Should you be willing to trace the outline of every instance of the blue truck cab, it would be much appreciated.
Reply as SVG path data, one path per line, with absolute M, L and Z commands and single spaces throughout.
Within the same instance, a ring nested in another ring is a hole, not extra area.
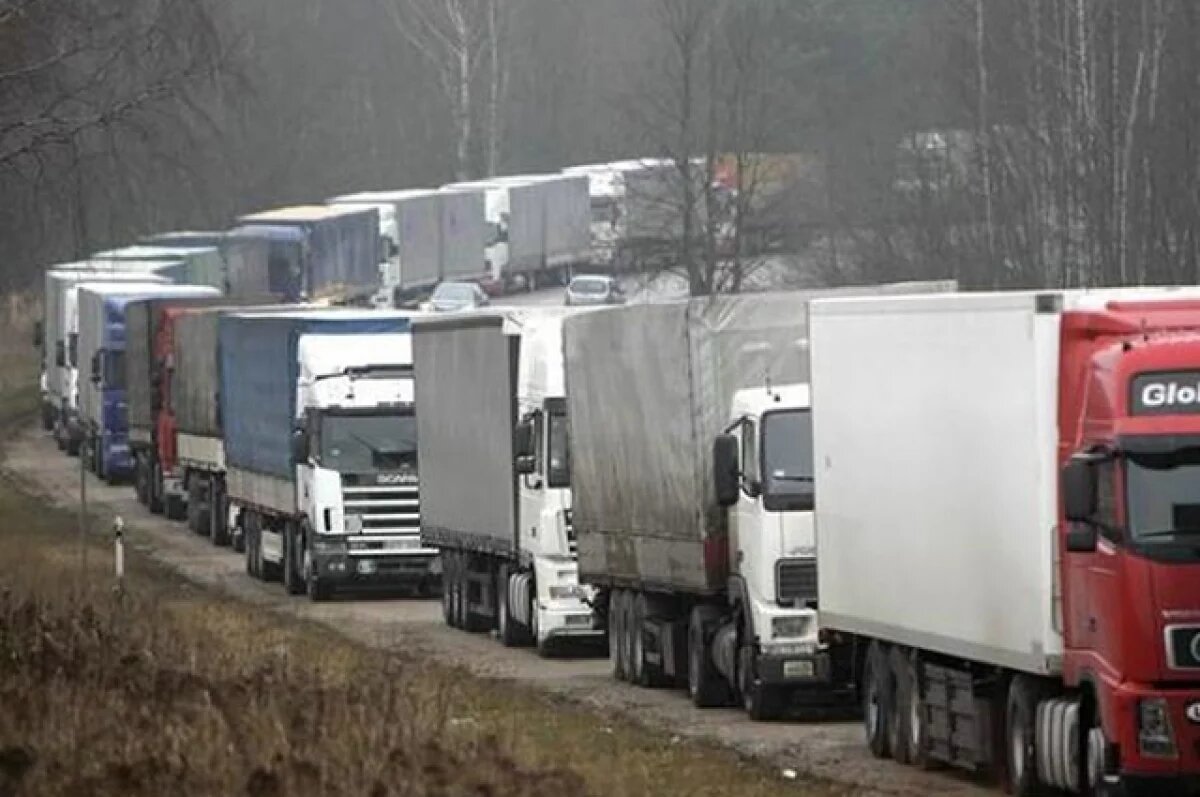
M 88 468 L 110 483 L 126 479 L 132 474 L 134 463 L 128 437 L 125 353 L 127 334 L 125 311 L 127 304 L 138 299 L 221 295 L 217 289 L 204 286 L 139 283 L 90 283 L 79 286 L 79 415 Z

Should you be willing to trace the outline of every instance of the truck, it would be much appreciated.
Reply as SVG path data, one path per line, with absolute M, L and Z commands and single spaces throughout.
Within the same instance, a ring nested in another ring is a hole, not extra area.
M 571 517 L 569 452 L 562 345 L 563 310 L 547 308 L 457 315 L 414 321 L 413 334 L 422 505 L 421 536 L 423 544 L 440 552 L 443 565 L 443 614 L 446 625 L 470 631 L 495 630 L 506 647 L 532 643 L 543 656 L 566 644 L 604 639 L 602 620 L 592 608 L 592 593 L 579 582 Z
M 453 183 L 443 186 L 442 191 L 476 190 L 482 192 L 484 200 L 484 277 L 477 281 L 491 297 L 501 295 L 512 286 L 509 268 L 509 227 L 510 205 L 508 186 L 493 181 L 480 180 Z
M 82 428 L 79 423 L 78 344 L 78 289 L 80 284 L 90 282 L 147 282 L 159 284 L 172 282 L 180 276 L 182 264 L 177 261 L 138 262 L 132 261 L 80 261 L 56 267 L 45 274 L 45 294 L 42 336 L 43 370 L 45 377 L 44 412 L 58 447 L 72 456 L 77 455 L 82 436 Z
M 266 581 L 281 578 L 289 595 L 306 593 L 314 601 L 325 600 L 338 589 L 369 585 L 430 591 L 438 582 L 436 551 L 422 547 L 419 528 L 420 500 L 409 315 L 386 311 L 310 310 L 291 313 L 223 313 L 218 322 L 220 416 L 222 425 L 230 531 L 243 542 L 248 574 Z
M 87 374 L 80 384 L 80 415 L 83 439 L 90 458 L 87 465 L 98 476 L 111 484 L 133 475 L 134 463 L 128 439 L 126 348 L 127 336 L 125 309 L 130 302 L 140 297 L 183 297 L 220 295 L 215 287 L 188 285 L 164 285 L 149 283 L 85 283 L 79 287 L 79 361 Z
M 564 330 L 568 418 L 571 447 L 573 522 L 577 537 L 580 579 L 596 589 L 596 603 L 606 617 L 612 673 L 616 678 L 647 687 L 684 685 L 698 707 L 739 704 L 756 720 L 777 718 L 795 703 L 844 703 L 854 696 L 852 661 L 842 649 L 823 644 L 818 616 L 811 465 L 787 450 L 803 440 L 809 427 L 806 312 L 813 297 L 853 292 L 889 293 L 951 289 L 952 283 L 918 283 L 823 291 L 707 297 L 665 304 L 628 306 L 567 318 Z
M 301 299 L 332 302 L 351 302 L 370 297 L 378 290 L 380 283 L 379 264 L 383 261 L 379 231 L 378 211 L 370 207 L 338 208 L 321 205 L 305 205 L 258 212 L 241 217 L 234 233 L 241 238 L 265 238 L 269 245 L 269 291 L 291 301 Z
M 584 177 L 588 180 L 591 246 L 589 261 L 593 268 L 616 273 L 627 270 L 638 257 L 629 232 L 631 228 L 637 235 L 636 240 L 643 244 L 656 240 L 663 229 L 672 230 L 675 225 L 664 217 L 665 206 L 678 206 L 678 200 L 673 198 L 671 187 L 677 178 L 673 162 L 660 159 L 631 159 L 603 163 L 574 166 L 563 169 L 563 174 Z M 648 213 L 651 221 L 640 221 Z M 631 183 L 634 189 L 631 195 L 628 187 Z M 658 227 L 651 236 L 651 227 Z M 631 215 L 635 217 L 631 225 Z
M 183 519 L 185 511 L 195 510 L 188 502 L 185 482 L 176 476 L 171 462 L 165 462 L 159 454 L 174 451 L 174 427 L 171 421 L 171 399 L 176 360 L 174 345 L 177 318 L 188 308 L 230 306 L 240 300 L 224 296 L 204 295 L 176 295 L 136 298 L 125 305 L 126 347 L 125 351 L 128 439 L 134 462 L 134 483 L 138 500 L 154 512 L 164 512 L 172 519 Z M 265 302 L 269 300 L 241 297 L 240 304 Z M 214 386 L 209 399 L 215 401 L 216 391 Z M 211 339 L 214 351 L 216 339 Z
M 509 270 L 513 277 L 520 276 L 528 288 L 552 284 L 565 284 L 575 268 L 587 264 L 590 253 L 590 204 L 587 178 L 579 175 L 549 174 L 531 174 L 495 178 L 491 181 L 509 189 L 509 218 L 508 222 Z
M 453 190 L 413 189 L 393 191 L 377 191 L 339 196 L 327 201 L 333 207 L 373 207 L 379 212 L 380 231 L 389 248 L 386 287 L 402 299 L 414 297 L 430 290 L 443 280 L 483 281 L 487 278 L 485 198 L 483 190 L 472 188 Z
M 1200 422 L 1200 293 L 1194 290 L 1136 288 L 1106 291 L 1014 292 L 816 302 L 810 316 L 818 578 L 822 623 L 830 642 L 852 651 L 859 673 L 867 742 L 873 755 L 919 765 L 938 764 L 998 772 L 1013 793 L 1159 794 L 1195 792 L 1200 776 L 1200 560 L 1197 550 Z
M 267 296 L 270 291 L 268 278 L 269 246 L 266 240 L 236 229 L 227 231 L 178 231 L 154 234 L 143 239 L 141 243 L 151 246 L 197 248 L 215 248 L 219 254 L 222 266 L 222 283 L 220 287 L 224 294 L 232 297 L 249 296 Z
M 212 246 L 181 246 L 135 245 L 99 252 L 93 255 L 93 259 L 123 261 L 150 261 L 177 260 L 183 263 L 183 272 L 178 281 L 183 284 L 204 285 L 222 289 L 225 283 L 224 264 L 219 250 Z

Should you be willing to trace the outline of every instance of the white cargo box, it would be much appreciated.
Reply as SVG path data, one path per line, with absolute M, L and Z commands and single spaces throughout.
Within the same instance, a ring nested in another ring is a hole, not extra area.
M 815 457 L 819 601 L 824 626 L 1033 673 L 1056 672 L 1062 653 L 1055 563 L 1057 498 L 1056 423 L 1061 294 L 1010 293 L 817 300 L 811 307 L 810 328 Z

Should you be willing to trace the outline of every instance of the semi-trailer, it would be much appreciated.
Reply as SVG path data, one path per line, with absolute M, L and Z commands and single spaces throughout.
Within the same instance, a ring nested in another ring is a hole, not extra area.
M 182 284 L 209 286 L 223 290 L 225 283 L 224 262 L 220 252 L 215 246 L 134 245 L 95 253 L 91 258 L 99 260 L 130 261 L 151 261 L 178 260 L 184 265 L 178 282 Z
M 1194 290 L 1131 289 L 1093 292 L 1030 292 L 824 301 L 811 308 L 811 340 L 819 600 L 824 633 L 852 651 L 860 672 L 866 739 L 874 755 L 922 765 L 934 763 L 998 771 L 1015 794 L 1032 795 L 1051 789 L 1090 794 L 1194 794 L 1200 779 L 1200 418 L 1200 295 Z
M 262 238 L 240 234 L 238 230 L 223 231 L 178 231 L 156 234 L 143 239 L 142 243 L 151 246 L 197 248 L 209 247 L 217 249 L 221 260 L 222 282 L 219 286 L 225 294 L 232 297 L 247 296 L 266 296 L 270 293 L 268 265 L 268 242 Z
M 603 623 L 591 606 L 592 593 L 579 584 L 570 501 L 570 463 L 561 339 L 565 310 L 550 308 L 456 315 L 415 321 L 413 334 L 422 504 L 421 532 L 423 543 L 441 552 L 443 567 L 443 613 L 446 624 L 469 631 L 495 630 L 504 645 L 533 644 L 543 654 L 566 643 L 603 639 Z
M 383 261 L 377 210 L 367 207 L 338 208 L 321 205 L 307 205 L 282 208 L 250 214 L 239 218 L 240 226 L 232 231 L 237 237 L 266 239 L 268 243 L 269 291 L 291 301 L 303 298 L 313 301 L 347 302 L 368 298 L 378 290 L 380 283 L 379 264 Z
M 83 438 L 90 456 L 89 468 L 105 481 L 113 482 L 134 475 L 134 462 L 128 436 L 126 345 L 127 333 L 125 310 L 129 303 L 141 298 L 220 296 L 217 288 L 188 285 L 159 285 L 151 283 L 119 283 L 83 283 L 78 290 L 79 320 L 79 360 L 88 377 L 80 382 L 80 414 Z
M 820 632 L 812 517 L 814 495 L 811 464 L 799 450 L 810 431 L 805 313 L 812 298 L 838 293 L 816 291 L 702 298 L 666 304 L 630 306 L 567 318 L 564 332 L 567 402 L 571 446 L 573 522 L 577 534 L 580 579 L 597 590 L 596 603 L 606 616 L 613 676 L 644 686 L 685 685 L 696 706 L 740 704 L 756 719 L 774 718 L 795 702 L 842 702 L 854 695 L 852 662 L 845 650 L 825 644 Z M 897 293 L 953 289 L 951 282 L 864 287 L 858 292 Z
M 234 297 L 207 295 L 159 296 L 134 299 L 125 306 L 126 339 L 125 360 L 129 444 L 134 460 L 134 483 L 139 501 L 155 512 L 165 512 L 172 519 L 183 519 L 185 512 L 196 509 L 187 502 L 187 486 L 175 471 L 172 462 L 163 462 L 162 453 L 175 451 L 174 427 L 170 420 L 172 387 L 172 377 L 175 372 L 174 342 L 177 318 L 188 308 L 266 304 L 269 298 Z M 208 398 L 211 403 L 216 401 L 215 385 Z
M 324 600 L 336 589 L 369 585 L 431 589 L 438 579 L 436 551 L 422 547 L 419 533 L 420 504 L 411 340 L 408 315 L 380 311 L 312 310 L 289 313 L 222 313 L 218 320 L 220 414 L 230 531 L 243 539 L 248 573 L 263 580 L 281 577 L 289 594 L 307 593 L 313 600 Z
M 43 369 L 46 380 L 46 411 L 57 446 L 73 456 L 77 454 L 82 438 L 82 428 L 79 422 L 78 337 L 78 287 L 84 282 L 131 282 L 163 284 L 176 282 L 181 275 L 182 264 L 178 261 L 107 261 L 81 261 L 48 271 L 45 276 L 45 316 L 43 324 Z

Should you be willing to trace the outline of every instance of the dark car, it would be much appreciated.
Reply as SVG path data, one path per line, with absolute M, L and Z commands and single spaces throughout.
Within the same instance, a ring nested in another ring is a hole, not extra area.
M 430 298 L 422 308 L 438 312 L 455 312 L 480 308 L 489 305 L 489 299 L 481 287 L 475 283 L 463 282 L 443 282 L 437 286 Z
M 619 283 L 613 277 L 598 275 L 586 275 L 573 278 L 565 291 L 565 304 L 569 306 L 608 305 L 622 304 L 625 300 L 625 296 Z

